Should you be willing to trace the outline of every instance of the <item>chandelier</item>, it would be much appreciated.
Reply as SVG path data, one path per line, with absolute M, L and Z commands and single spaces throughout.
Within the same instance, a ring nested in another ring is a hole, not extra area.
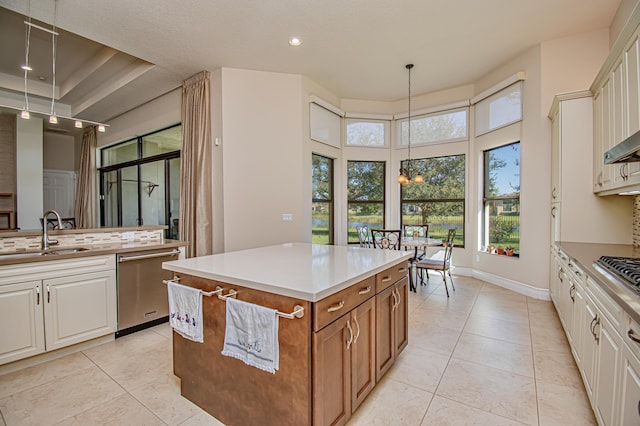
M 406 185 L 412 183 L 423 183 L 423 178 L 411 157 L 411 69 L 415 66 L 412 64 L 408 64 L 405 66 L 408 71 L 408 112 L 407 125 L 408 133 L 407 131 L 408 141 L 408 157 L 405 161 L 401 162 L 401 166 L 399 171 L 399 175 L 397 180 L 399 184 Z

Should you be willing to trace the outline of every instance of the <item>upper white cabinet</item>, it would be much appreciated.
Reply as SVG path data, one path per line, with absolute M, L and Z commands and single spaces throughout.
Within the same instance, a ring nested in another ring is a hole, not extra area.
M 589 90 L 558 95 L 554 99 L 549 115 L 552 121 L 551 188 L 549 212 L 551 225 L 551 242 L 562 241 L 614 243 L 626 242 L 629 237 L 628 220 L 623 219 L 629 216 L 628 197 L 597 197 L 593 192 L 591 164 L 593 164 L 593 107 L 599 108 L 599 101 L 594 103 Z M 606 100 L 609 95 L 605 92 L 601 96 Z
M 594 192 L 600 195 L 607 195 L 620 193 L 633 186 L 640 184 L 640 162 L 604 165 L 604 152 L 640 130 L 640 48 L 638 40 L 640 29 L 640 8 L 637 8 L 629 20 L 619 39 L 613 47 L 609 56 L 591 88 L 594 95 L 594 168 L 593 172 Z

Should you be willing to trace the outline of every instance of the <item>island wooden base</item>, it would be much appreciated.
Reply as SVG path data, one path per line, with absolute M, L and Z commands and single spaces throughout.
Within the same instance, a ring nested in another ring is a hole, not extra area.
M 242 361 L 221 355 L 224 342 L 226 312 L 225 301 L 215 296 L 203 298 L 204 343 L 195 343 L 174 333 L 174 373 L 181 378 L 181 393 L 187 398 L 227 425 L 344 425 L 407 345 L 408 280 L 406 260 L 400 260 L 397 264 L 314 303 L 192 276 L 180 274 L 182 284 L 208 291 L 220 286 L 226 296 L 232 288 L 237 290 L 237 299 L 273 308 L 285 313 L 293 312 L 295 305 L 304 306 L 304 317 L 297 319 L 279 318 L 279 339 L 280 369 L 273 374 L 245 365 Z
M 185 339 L 174 332 L 173 346 L 174 374 L 181 378 L 181 391 L 182 395 L 227 425 L 310 425 L 312 421 L 311 356 L 311 315 L 310 302 L 181 274 L 181 284 L 212 292 L 219 284 L 226 295 L 232 287 L 238 292 L 237 299 L 277 309 L 282 312 L 290 313 L 297 303 L 305 308 L 304 317 L 291 320 L 279 317 L 279 336 L 280 366 L 275 375 L 247 365 L 237 359 L 220 355 L 224 344 L 226 302 L 215 296 L 203 298 L 204 343 L 198 343 Z

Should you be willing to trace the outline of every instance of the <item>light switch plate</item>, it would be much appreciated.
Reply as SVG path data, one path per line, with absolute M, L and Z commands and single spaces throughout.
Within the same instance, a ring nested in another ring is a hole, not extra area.
M 288 222 L 293 221 L 293 216 L 292 214 L 288 214 L 284 213 L 283 215 L 282 213 L 282 221 Z

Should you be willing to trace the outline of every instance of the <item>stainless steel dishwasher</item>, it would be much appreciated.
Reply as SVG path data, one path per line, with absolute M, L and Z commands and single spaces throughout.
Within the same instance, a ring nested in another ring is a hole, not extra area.
M 117 254 L 117 271 L 118 321 L 116 338 L 168 321 L 168 308 L 167 287 L 161 281 L 172 278 L 172 273 L 162 269 L 162 262 L 177 259 L 180 253 L 179 249 L 148 250 Z

